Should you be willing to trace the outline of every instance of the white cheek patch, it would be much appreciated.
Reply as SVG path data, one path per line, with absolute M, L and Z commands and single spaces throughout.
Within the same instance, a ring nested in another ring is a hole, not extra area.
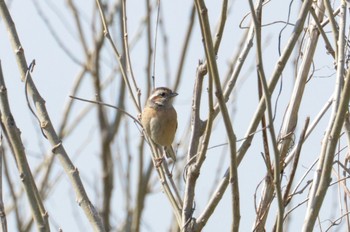
M 150 98 L 152 99 L 152 102 L 158 105 L 162 105 L 160 106 L 164 105 L 165 99 L 158 95 L 160 94 L 156 93 L 153 93 L 155 94 L 152 94 Z
M 150 97 L 150 99 L 153 99 L 157 97 L 158 95 L 157 91 L 156 93 L 155 91 Z

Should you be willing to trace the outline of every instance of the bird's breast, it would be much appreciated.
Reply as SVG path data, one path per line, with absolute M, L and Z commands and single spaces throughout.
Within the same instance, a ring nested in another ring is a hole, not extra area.
M 175 134 L 177 127 L 177 114 L 174 108 L 172 106 L 171 108 L 154 110 L 150 115 L 152 116 L 149 119 L 149 128 L 147 128 L 149 134 L 152 140 L 159 145 L 164 146 L 170 146 L 174 140 Z

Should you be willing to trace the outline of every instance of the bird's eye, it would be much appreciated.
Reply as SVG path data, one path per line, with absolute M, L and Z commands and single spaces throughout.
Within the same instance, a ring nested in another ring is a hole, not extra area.
M 159 95 L 163 97 L 167 94 L 165 92 L 161 92 Z

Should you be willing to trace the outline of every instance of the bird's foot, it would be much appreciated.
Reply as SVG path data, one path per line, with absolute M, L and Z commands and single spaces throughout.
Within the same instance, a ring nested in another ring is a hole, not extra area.
M 163 158 L 155 158 L 155 165 L 158 169 L 160 167 L 163 161 Z

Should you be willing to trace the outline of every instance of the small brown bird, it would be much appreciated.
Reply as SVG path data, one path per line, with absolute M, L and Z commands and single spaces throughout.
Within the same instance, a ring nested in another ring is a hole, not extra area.
M 167 158 L 170 158 L 174 161 L 176 161 L 175 153 L 172 147 L 172 143 L 174 139 L 177 127 L 177 113 L 172 104 L 173 97 L 179 95 L 166 87 L 157 87 L 152 93 L 148 99 L 142 113 L 141 120 L 142 125 L 148 136 L 152 139 L 154 143 L 160 146 L 163 146 L 166 153 Z

